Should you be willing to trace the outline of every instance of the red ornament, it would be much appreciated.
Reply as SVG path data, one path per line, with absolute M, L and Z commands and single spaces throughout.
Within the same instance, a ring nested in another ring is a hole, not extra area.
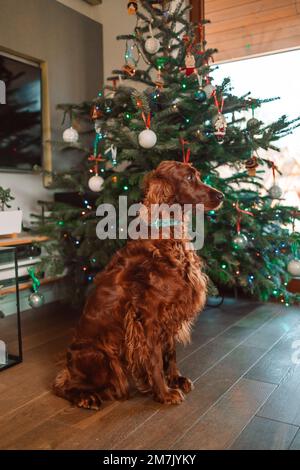
M 137 0 L 133 0 L 135 1 L 129 1 L 127 5 L 128 14 L 131 15 L 133 15 L 137 13 L 138 9 L 138 7 Z
M 99 106 L 95 104 L 95 105 L 92 106 L 91 113 L 91 118 L 94 120 L 101 119 L 99 118 L 103 117 L 103 113 L 99 107 Z
M 134 76 L 136 72 L 135 68 L 131 65 L 129 64 L 125 64 L 122 69 L 122 70 L 127 76 L 132 77 Z

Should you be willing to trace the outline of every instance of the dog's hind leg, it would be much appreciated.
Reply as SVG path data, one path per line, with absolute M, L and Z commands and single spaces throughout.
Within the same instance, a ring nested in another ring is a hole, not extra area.
M 77 382 L 71 378 L 71 374 L 67 368 L 66 368 L 59 372 L 54 382 L 53 386 L 53 390 L 55 394 L 71 402 L 72 404 L 82 408 L 98 410 L 100 407 L 102 402 L 101 398 L 101 394 L 96 391 L 89 385 L 81 382 Z
M 128 381 L 119 358 L 115 357 L 110 357 L 102 351 L 89 348 L 85 349 L 80 347 L 76 343 L 72 345 L 67 354 L 67 366 L 57 376 L 54 382 L 53 389 L 57 395 L 68 400 L 73 404 L 83 408 L 94 409 L 99 409 L 102 400 L 125 399 L 129 397 L 129 386 Z

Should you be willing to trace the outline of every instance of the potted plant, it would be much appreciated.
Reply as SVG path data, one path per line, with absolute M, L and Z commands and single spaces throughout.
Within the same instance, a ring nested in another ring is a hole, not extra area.
M 22 222 L 22 211 L 18 210 L 8 211 L 4 210 L 12 207 L 8 204 L 15 198 L 11 194 L 10 189 L 5 189 L 0 186 L 0 235 L 5 235 L 19 233 L 21 232 Z

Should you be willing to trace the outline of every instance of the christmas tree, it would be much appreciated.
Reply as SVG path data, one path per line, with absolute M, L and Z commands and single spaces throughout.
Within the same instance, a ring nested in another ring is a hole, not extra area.
M 53 175 L 56 186 L 75 192 L 77 196 L 70 205 L 65 202 L 53 203 L 49 216 L 38 219 L 39 230 L 51 237 L 46 264 L 57 270 L 67 267 L 72 285 L 72 296 L 81 295 L 99 270 L 103 268 L 116 250 L 127 241 L 121 240 L 98 240 L 96 233 L 96 207 L 102 202 L 118 204 L 119 195 L 127 195 L 130 203 L 142 201 L 141 184 L 145 174 L 156 167 L 161 160 L 177 160 L 188 159 L 200 171 L 204 182 L 225 193 L 225 200 L 221 211 L 207 213 L 205 223 L 205 243 L 199 254 L 204 260 L 211 284 L 220 289 L 231 287 L 265 301 L 276 298 L 287 305 L 300 298 L 286 290 L 291 274 L 300 269 L 300 263 L 297 258 L 300 236 L 293 229 L 294 220 L 300 217 L 297 209 L 282 205 L 280 188 L 276 183 L 277 169 L 272 161 L 260 156 L 260 149 L 276 149 L 276 142 L 298 124 L 299 120 L 289 121 L 285 115 L 272 124 L 266 125 L 255 118 L 255 110 L 269 101 L 252 97 L 248 94 L 240 97 L 234 95 L 228 78 L 218 85 L 213 82 L 213 56 L 216 50 L 206 48 L 204 37 L 205 21 L 195 25 L 188 20 L 189 8 L 183 0 L 178 2 L 141 0 L 128 3 L 128 13 L 137 15 L 136 29 L 130 34 L 116 38 L 124 41 L 124 63 L 108 79 L 108 84 L 93 103 L 69 104 L 59 106 L 71 119 L 72 128 L 64 133 L 65 146 L 81 153 L 81 163 L 67 173 Z M 261 194 L 264 184 L 264 170 L 273 169 L 274 184 L 266 196 Z M 230 169 L 229 176 L 221 171 L 224 166 Z M 82 130 L 85 141 L 80 137 L 75 129 Z M 248 110 L 252 115 L 249 120 L 244 118 Z M 92 122 L 94 136 L 88 126 Z

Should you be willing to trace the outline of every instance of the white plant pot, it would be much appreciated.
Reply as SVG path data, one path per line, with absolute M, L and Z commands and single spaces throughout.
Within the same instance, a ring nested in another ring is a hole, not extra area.
M 7 210 L 9 211 L 0 211 L 0 235 L 7 235 L 16 233 L 20 233 L 22 228 L 22 211 L 19 210 L 15 211 L 11 211 Z

